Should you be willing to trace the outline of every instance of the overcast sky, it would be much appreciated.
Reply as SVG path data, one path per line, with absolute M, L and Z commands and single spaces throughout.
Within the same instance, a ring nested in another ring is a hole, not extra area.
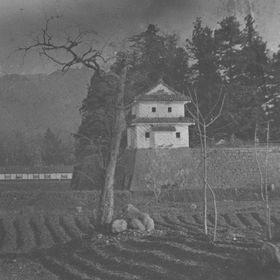
M 168 32 L 177 32 L 183 40 L 191 34 L 193 22 L 199 15 L 207 25 L 213 26 L 224 17 L 228 15 L 236 15 L 240 20 L 251 11 L 255 17 L 258 30 L 267 42 L 270 48 L 276 50 L 280 42 L 280 0 L 0 0 L 0 72 L 7 73 L 27 73 L 48 72 L 52 70 L 53 66 L 42 59 L 35 53 L 30 54 L 25 60 L 24 65 L 20 54 L 9 55 L 15 48 L 27 44 L 45 23 L 45 19 L 51 16 L 62 16 L 56 27 L 57 34 L 62 34 L 65 30 L 78 25 L 83 29 L 92 29 L 98 32 L 100 41 L 105 40 L 118 41 L 127 36 L 144 30 L 150 22 L 158 24 L 161 29 Z

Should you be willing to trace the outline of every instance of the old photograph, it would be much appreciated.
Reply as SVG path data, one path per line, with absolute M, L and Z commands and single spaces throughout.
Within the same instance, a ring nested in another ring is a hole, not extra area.
M 280 280 L 280 0 L 9 0 L 0 0 L 0 280 L 255 280 Z

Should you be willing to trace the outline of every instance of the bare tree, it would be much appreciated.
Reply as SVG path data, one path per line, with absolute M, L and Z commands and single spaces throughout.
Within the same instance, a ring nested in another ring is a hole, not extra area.
M 255 156 L 257 164 L 258 169 L 260 176 L 260 194 L 263 201 L 265 200 L 264 196 L 263 185 L 263 174 L 260 163 L 258 155 L 257 146 L 258 139 L 257 136 L 258 126 L 257 123 L 255 129 L 254 142 Z
M 270 129 L 270 121 L 267 121 L 267 125 L 266 142 L 265 163 L 265 200 L 266 218 L 267 228 L 268 240 L 271 240 L 272 236 L 271 229 L 271 210 L 269 201 L 268 188 L 268 159 L 269 147 Z
M 162 150 L 159 148 L 153 152 L 156 152 L 154 153 L 150 152 L 149 157 L 149 164 L 150 162 L 149 170 L 144 179 L 145 181 L 146 188 L 153 192 L 154 197 L 157 204 L 159 203 L 160 196 L 162 193 L 162 188 L 170 184 L 168 177 L 168 165 L 166 164 L 167 160 L 167 155 L 163 154 Z
M 96 49 L 86 44 L 86 38 L 91 32 L 87 32 L 79 31 L 77 35 L 73 36 L 69 36 L 62 42 L 57 42 L 54 38 L 49 29 L 50 22 L 54 18 L 46 19 L 46 24 L 39 34 L 34 38 L 33 42 L 26 46 L 18 48 L 18 51 L 23 51 L 25 55 L 32 50 L 39 50 L 39 54 L 44 56 L 61 67 L 62 71 L 67 71 L 72 67 L 78 65 L 82 65 L 94 71 L 94 73 L 100 74 L 101 67 L 100 65 L 107 62 L 107 61 L 103 56 L 102 50 Z M 113 132 L 112 135 L 110 155 L 105 174 L 105 183 L 101 194 L 99 210 L 100 209 L 99 221 L 100 225 L 104 228 L 111 223 L 113 215 L 114 201 L 114 193 L 113 189 L 116 166 L 121 142 L 122 133 L 125 128 L 125 109 L 124 102 L 125 86 L 127 74 L 127 64 L 125 61 L 120 73 L 110 72 L 109 74 L 113 76 L 118 80 L 119 88 L 117 98 L 117 107 Z M 57 56 L 57 51 L 61 52 L 64 54 L 62 59 Z
M 203 215 L 204 231 L 205 235 L 208 235 L 207 216 L 208 212 L 207 189 L 209 189 L 212 195 L 214 203 L 215 226 L 214 227 L 214 241 L 216 240 L 217 222 L 217 216 L 218 218 L 217 210 L 217 206 L 215 193 L 213 189 L 210 185 L 208 181 L 208 175 L 207 171 L 208 167 L 208 162 L 207 139 L 207 128 L 213 124 L 221 115 L 225 99 L 225 95 L 222 96 L 222 89 L 221 89 L 218 100 L 209 113 L 205 118 L 202 113 L 199 107 L 199 103 L 195 89 L 193 95 L 189 90 L 189 95 L 193 104 L 195 109 L 194 112 L 187 107 L 187 109 L 190 114 L 195 121 L 198 129 L 200 141 L 202 156 L 203 190 L 204 194 Z

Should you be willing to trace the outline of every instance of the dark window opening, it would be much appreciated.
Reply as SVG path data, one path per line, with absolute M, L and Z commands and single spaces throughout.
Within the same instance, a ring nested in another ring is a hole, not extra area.
M 152 112 L 156 112 L 156 107 L 152 107 Z
M 180 138 L 180 132 L 176 132 L 176 138 Z
M 148 132 L 145 133 L 145 138 L 150 138 L 150 133 Z
M 168 111 L 169 113 L 172 112 L 172 107 L 168 107 Z
M 68 178 L 67 174 L 61 174 L 61 179 L 68 179 Z

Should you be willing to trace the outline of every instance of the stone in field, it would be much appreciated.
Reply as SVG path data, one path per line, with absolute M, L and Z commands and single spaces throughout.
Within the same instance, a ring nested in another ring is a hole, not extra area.
M 131 219 L 135 218 L 137 219 L 141 218 L 141 211 L 139 210 L 131 204 L 128 204 L 127 208 L 126 213 L 127 218 Z
M 129 226 L 133 229 L 141 231 L 145 231 L 146 229 L 144 225 L 139 219 L 135 218 L 131 219 L 129 222 Z
M 144 213 L 143 212 L 143 217 L 142 221 L 144 225 L 145 226 L 147 231 L 150 232 L 154 230 L 155 228 L 155 227 L 153 219 L 148 215 L 150 214 Z
M 140 220 L 143 225 L 145 226 L 145 230 L 146 230 L 149 232 L 153 230 L 154 230 L 155 227 L 153 219 L 148 215 L 150 214 L 144 213 L 142 212 L 131 204 L 128 204 L 127 211 L 126 215 L 128 219 L 136 219 Z
M 127 230 L 127 222 L 123 219 L 117 219 L 113 221 L 112 226 L 112 232 L 115 233 L 120 233 L 126 230 Z

